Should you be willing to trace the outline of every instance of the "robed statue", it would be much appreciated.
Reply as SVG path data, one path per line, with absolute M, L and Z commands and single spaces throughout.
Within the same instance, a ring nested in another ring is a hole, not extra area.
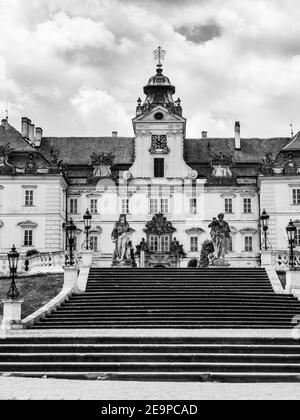
M 129 226 L 129 223 L 127 222 L 126 215 L 121 215 L 118 222 L 117 221 L 112 232 L 112 240 L 115 244 L 115 249 L 113 259 L 113 265 L 132 265 L 132 258 L 131 253 L 132 245 L 130 240 L 129 235 L 132 231 Z
M 223 261 L 225 260 L 225 256 L 228 252 L 229 247 L 229 243 L 231 236 L 230 234 L 231 230 L 229 225 L 224 219 L 224 214 L 219 214 L 218 219 L 214 218 L 212 222 L 208 227 L 211 228 L 211 236 L 214 247 L 214 254 L 215 260 Z

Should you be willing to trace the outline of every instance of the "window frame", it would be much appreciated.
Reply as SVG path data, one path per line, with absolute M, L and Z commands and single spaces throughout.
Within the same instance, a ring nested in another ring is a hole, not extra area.
M 70 215 L 78 215 L 79 199 L 77 198 L 70 198 L 69 201 L 69 211 Z M 76 212 L 74 211 L 75 209 L 74 207 L 76 207 Z M 73 205 L 76 203 L 76 206 Z
M 251 198 L 243 198 L 243 213 L 246 214 L 252 214 L 253 207 L 253 203 Z
M 194 215 L 198 214 L 198 202 L 197 198 L 190 198 L 189 205 L 190 203 L 190 214 Z
M 158 157 L 154 158 L 154 178 L 165 178 L 165 159 L 160 157 L 161 158 L 156 158 Z
M 300 205 L 300 188 L 292 188 L 292 197 L 293 205 Z
M 98 210 L 98 199 L 96 198 L 91 198 L 90 201 L 90 211 L 92 215 L 97 215 L 99 213 Z
M 253 236 L 251 235 L 246 235 L 244 239 L 244 249 L 246 253 L 252 253 L 254 249 L 253 242 Z M 248 240 L 248 244 L 247 242 Z
M 224 200 L 224 208 L 225 214 L 234 214 L 233 207 L 233 198 L 229 197 L 226 197 Z M 230 210 L 232 211 L 227 211 Z
M 33 237 L 33 229 L 29 228 L 25 228 L 27 229 L 24 229 L 23 246 L 26 247 L 33 247 L 33 242 L 34 244 Z
M 34 207 L 34 190 L 32 189 L 26 189 L 25 192 L 25 200 L 24 198 L 25 203 L 25 207 Z
M 190 252 L 194 253 L 199 252 L 199 237 L 197 236 L 191 236 L 190 239 Z

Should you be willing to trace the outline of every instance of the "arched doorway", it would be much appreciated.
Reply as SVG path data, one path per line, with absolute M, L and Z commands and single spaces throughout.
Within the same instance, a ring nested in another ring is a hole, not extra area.
M 163 265 L 157 265 L 153 267 L 156 269 L 163 269 L 167 268 Z

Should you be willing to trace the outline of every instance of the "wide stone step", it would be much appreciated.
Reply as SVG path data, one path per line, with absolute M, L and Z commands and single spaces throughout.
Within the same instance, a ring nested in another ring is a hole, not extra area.
M 262 363 L 283 364 L 283 363 L 300 365 L 300 354 L 252 354 L 198 353 L 193 354 L 185 353 L 166 353 L 162 354 L 152 353 L 113 353 L 57 353 L 22 353 L 17 354 L 11 353 L 0 353 L 0 363 L 39 363 L 43 362 L 48 363 L 95 363 L 161 363 L 230 363 L 246 363 L 253 364 Z
M 242 354 L 243 356 L 247 354 L 252 355 L 273 355 L 286 356 L 291 355 L 300 356 L 300 345 L 241 345 L 209 344 L 191 344 L 187 345 L 173 344 L 98 344 L 23 344 L 21 350 L 19 345 L 11 344 L 0 345 L 0 354 L 20 354 L 20 350 L 24 353 L 33 355 L 42 353 L 53 354 L 76 354 L 80 353 L 89 354 L 124 354 L 122 353 L 131 354 L 151 354 L 158 355 L 168 353 L 172 354 L 176 353 L 185 354 L 224 354 L 237 355 Z
M 119 363 L 107 362 L 95 362 L 91 363 L 87 362 L 80 362 L 76 363 L 72 362 L 37 362 L 31 363 L 15 362 L 1 363 L 0 364 L 0 372 L 34 372 L 41 371 L 45 372 L 50 371 L 57 372 L 73 372 L 80 371 L 105 373 L 110 371 L 121 372 L 192 372 L 194 373 L 199 372 L 206 373 L 215 372 L 242 373 L 246 372 L 265 373 L 287 373 L 291 374 L 300 373 L 300 364 L 294 363 L 231 363 L 210 363 L 202 362 L 194 363 L 144 362 L 125 362 Z
M 196 373 L 190 372 L 149 372 L 145 373 L 135 372 L 125 373 L 113 371 L 102 373 L 81 371 L 83 372 L 46 372 L 41 370 L 38 372 L 14 372 L 13 376 L 25 378 L 44 378 L 72 380 L 90 380 L 129 381 L 149 381 L 153 382 L 157 381 L 164 382 L 208 382 L 231 383 L 299 383 L 300 379 L 299 374 L 275 373 L 268 373 L 256 372 L 252 373 L 218 372 Z

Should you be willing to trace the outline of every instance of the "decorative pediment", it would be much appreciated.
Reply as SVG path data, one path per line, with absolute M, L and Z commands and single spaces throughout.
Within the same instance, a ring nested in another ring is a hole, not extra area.
M 18 224 L 21 228 L 26 229 L 28 228 L 33 229 L 37 228 L 38 224 L 34 222 L 27 220 L 29 221 L 25 221 Z
M 155 106 L 155 108 L 151 109 L 151 107 L 144 112 L 140 115 L 139 115 L 132 121 L 137 122 L 151 122 L 155 121 L 163 123 L 164 122 L 186 122 L 186 119 L 177 114 L 173 113 L 171 108 L 169 111 L 168 109 L 162 106 Z M 162 114 L 163 115 L 158 115 L 158 114 Z
M 187 230 L 186 229 L 186 233 L 189 235 L 200 235 L 204 233 L 206 233 L 204 232 L 206 231 L 201 228 L 193 227 L 195 228 L 191 228 Z
M 149 235 L 150 234 L 157 235 L 172 234 L 176 232 L 176 228 L 173 227 L 172 223 L 168 221 L 166 217 L 162 214 L 158 214 L 153 216 L 152 220 L 147 223 L 144 232 Z
M 253 228 L 245 228 L 239 231 L 239 232 L 244 235 L 249 234 L 257 234 L 258 232 L 259 231 Z

